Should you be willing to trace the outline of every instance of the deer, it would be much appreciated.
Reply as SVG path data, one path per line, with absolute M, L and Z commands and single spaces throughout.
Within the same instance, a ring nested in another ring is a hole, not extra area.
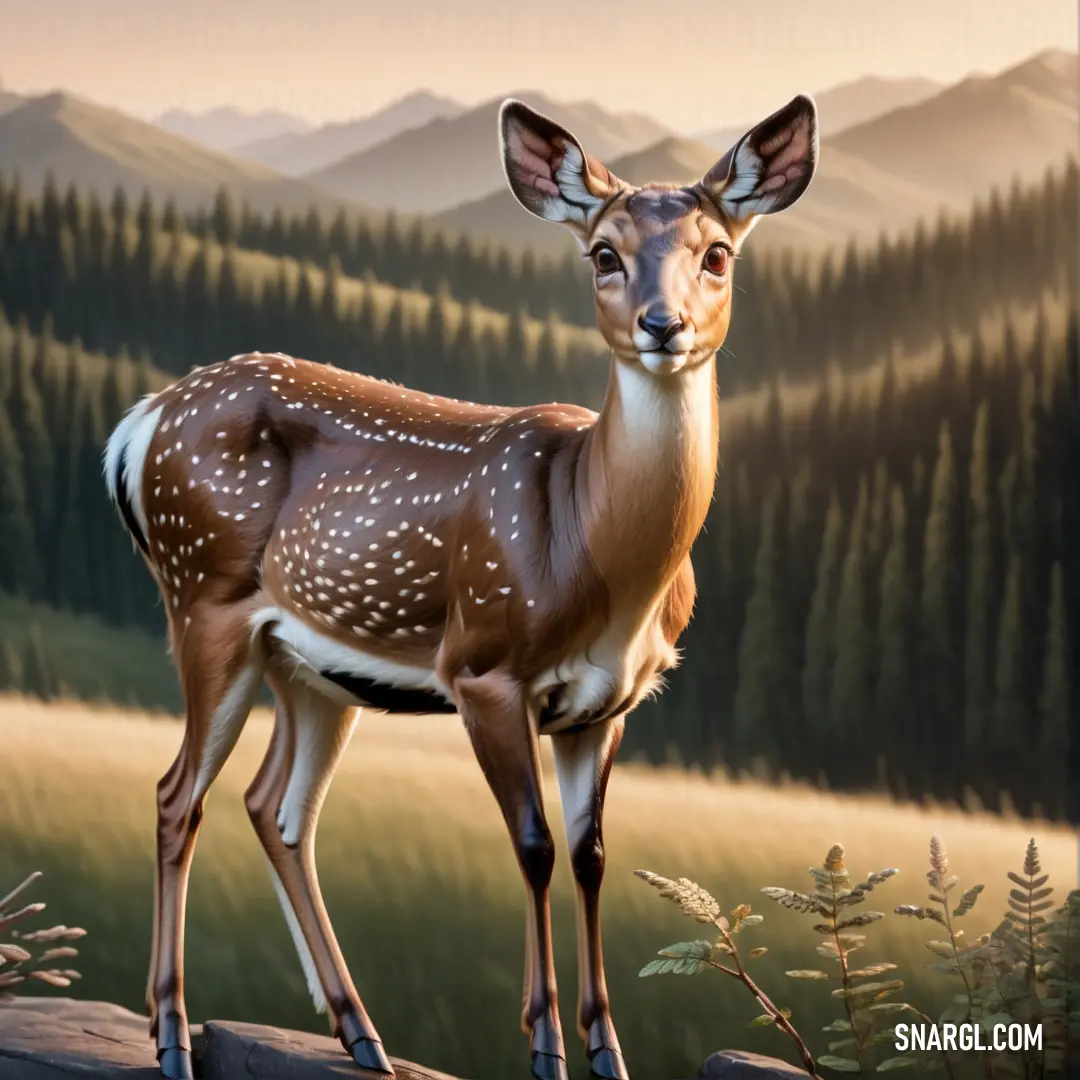
M 321 894 L 314 856 L 315 829 L 333 776 L 364 708 L 392 714 L 457 713 L 510 835 L 526 891 L 527 924 L 522 1019 L 536 1080 L 567 1080 L 552 947 L 549 893 L 557 853 L 545 811 L 539 739 L 550 737 L 576 894 L 579 973 L 577 1025 L 594 1078 L 627 1080 L 628 1072 L 611 1014 L 601 943 L 600 896 L 605 867 L 603 816 L 608 781 L 628 715 L 679 662 L 678 640 L 690 621 L 696 590 L 690 553 L 713 497 L 719 440 L 716 357 L 730 325 L 735 257 L 757 220 L 795 204 L 811 182 L 818 156 L 817 112 L 812 97 L 800 95 L 745 134 L 693 186 L 626 184 L 587 152 L 569 130 L 514 98 L 499 110 L 499 146 L 508 187 L 526 212 L 569 228 L 591 268 L 597 326 L 610 351 L 608 387 L 599 413 L 570 403 L 503 407 L 452 400 L 282 353 L 249 353 L 199 368 L 133 405 L 108 438 L 103 461 L 107 492 L 158 586 L 167 612 L 169 646 L 187 709 L 179 755 L 158 783 L 154 929 L 146 1001 L 162 1077 L 193 1080 L 192 1046 L 184 993 L 184 929 L 188 878 L 208 791 L 232 751 L 264 682 L 274 697 L 274 723 L 266 755 L 244 797 L 314 1000 L 353 1063 L 375 1075 L 394 1076 L 393 1066 L 350 976 Z

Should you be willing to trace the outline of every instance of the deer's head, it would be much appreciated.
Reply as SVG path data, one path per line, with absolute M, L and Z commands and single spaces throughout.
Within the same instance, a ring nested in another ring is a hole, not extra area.
M 506 100 L 500 111 L 500 137 L 503 163 L 510 188 L 519 202 L 535 216 L 570 227 L 593 266 L 594 294 L 599 329 L 620 362 L 639 363 L 656 376 L 670 374 L 710 359 L 724 342 L 730 319 L 734 256 L 759 217 L 790 207 L 808 187 L 814 172 L 818 148 L 816 109 L 812 98 L 801 95 L 745 134 L 694 186 L 649 185 L 637 188 L 624 182 L 585 151 L 572 132 L 516 100 Z

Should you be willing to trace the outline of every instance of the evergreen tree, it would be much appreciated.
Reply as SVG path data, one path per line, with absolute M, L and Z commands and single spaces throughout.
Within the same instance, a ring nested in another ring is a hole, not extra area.
M 969 472 L 970 496 L 969 570 L 967 585 L 965 650 L 965 707 L 964 744 L 969 751 L 977 749 L 982 741 L 992 703 L 991 642 L 992 613 L 995 609 L 993 533 L 989 444 L 989 404 L 984 400 L 978 408 L 973 439 Z
M 889 756 L 900 741 L 905 719 L 911 714 L 913 684 L 911 666 L 910 630 L 912 623 L 912 591 L 907 542 L 908 533 L 904 495 L 900 485 L 893 484 L 890 502 L 890 535 L 889 546 L 883 565 L 881 581 L 881 598 L 876 636 L 879 653 L 879 669 L 875 693 L 874 712 L 877 730 L 886 734 L 880 752 Z
M 38 594 L 41 580 L 41 568 L 37 557 L 32 520 L 28 506 L 22 453 L 18 445 L 6 408 L 0 403 L 0 591 L 31 596 Z
M 735 745 L 741 761 L 772 748 L 779 732 L 794 727 L 791 718 L 792 705 L 790 661 L 786 653 L 785 609 L 778 569 L 777 521 L 780 502 L 780 486 L 775 484 L 763 503 L 759 544 L 754 566 L 753 584 L 738 651 L 738 681 L 734 704 L 734 725 Z
M 1068 655 L 1066 600 L 1063 569 L 1060 562 L 1054 562 L 1051 573 L 1050 601 L 1039 705 L 1039 742 L 1046 779 L 1045 790 L 1051 797 L 1060 792 L 1057 802 L 1062 802 L 1069 781 L 1068 768 L 1070 749 L 1070 676 Z
M 870 714 L 870 678 L 872 654 L 866 607 L 867 584 L 865 578 L 868 507 L 867 483 L 864 476 L 860 481 L 858 495 L 852 518 L 846 554 L 843 562 L 835 628 L 835 662 L 830 699 L 832 745 L 837 751 L 862 741 L 861 734 Z
M 919 659 L 923 704 L 920 714 L 922 738 L 929 742 L 939 733 L 947 730 L 959 721 L 959 670 L 958 627 L 955 615 L 956 570 L 954 525 L 956 498 L 956 476 L 949 424 L 945 420 L 938 435 L 938 454 L 931 483 L 930 502 L 926 518 L 923 548 L 920 611 Z
M 810 740 L 818 745 L 825 739 L 830 728 L 830 697 L 835 659 L 836 604 L 843 549 L 843 515 L 838 495 L 833 491 L 826 515 L 823 538 L 818 559 L 814 590 L 806 627 L 805 661 L 802 680 L 803 710 Z
M 996 695 L 991 717 L 989 740 L 991 746 L 1000 751 L 1011 751 L 1023 744 L 1025 733 L 1029 730 L 1028 715 L 1024 693 L 1022 664 L 1023 632 L 1022 607 L 1022 566 L 1020 556 L 1015 552 L 1010 556 L 1003 603 L 998 623 L 996 653 Z

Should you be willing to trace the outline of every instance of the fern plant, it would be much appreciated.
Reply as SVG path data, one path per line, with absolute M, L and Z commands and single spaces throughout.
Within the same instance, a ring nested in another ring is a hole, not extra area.
M 961 890 L 960 878 L 950 873 L 948 852 L 940 836 L 934 835 L 929 846 L 928 903 L 897 905 L 894 914 L 935 924 L 934 938 L 923 943 L 934 959 L 926 967 L 956 983 L 956 991 L 936 1020 L 906 1001 L 896 1000 L 904 981 L 888 976 L 897 966 L 886 961 L 855 967 L 851 954 L 865 945 L 866 936 L 858 931 L 887 917 L 882 912 L 859 910 L 869 894 L 898 872 L 894 869 L 880 870 L 851 886 L 843 846 L 833 845 L 820 866 L 809 868 L 815 886 L 809 893 L 771 886 L 762 892 L 783 906 L 816 917 L 817 953 L 829 962 L 827 969 L 795 969 L 785 972 L 791 978 L 822 982 L 845 1013 L 822 1030 L 837 1037 L 816 1060 L 791 1022 L 790 1010 L 777 1008 L 748 974 L 734 937 L 743 929 L 763 921 L 744 904 L 723 917 L 719 902 L 690 879 L 671 880 L 642 870 L 636 872 L 689 915 L 719 930 L 717 941 L 683 942 L 663 950 L 640 974 L 694 974 L 714 968 L 740 980 L 765 1009 L 753 1023 L 778 1027 L 793 1040 L 809 1075 L 817 1077 L 817 1069 L 862 1075 L 909 1067 L 920 1076 L 942 1069 L 950 1080 L 1050 1080 L 1080 1075 L 1080 890 L 1074 890 L 1056 910 L 1034 839 L 1028 844 L 1021 871 L 1010 871 L 1009 911 L 998 928 L 967 941 L 961 924 L 976 907 L 985 885 L 976 884 Z M 904 1013 L 928 1028 L 975 1023 L 986 1033 L 983 1051 L 917 1050 L 882 1058 L 882 1046 L 896 1041 L 896 1024 Z M 1041 1025 L 1042 1046 L 1018 1051 L 995 1051 L 991 1036 L 997 1024 Z M 745 954 L 750 960 L 767 952 L 761 945 Z
M 896 1013 L 914 1009 L 905 1003 L 887 1000 L 904 987 L 902 979 L 881 977 L 896 969 L 896 965 L 885 961 L 856 968 L 850 955 L 865 945 L 866 935 L 857 931 L 886 917 L 880 912 L 851 910 L 863 904 L 868 894 L 899 872 L 892 867 L 868 874 L 865 879 L 850 887 L 843 846 L 836 844 L 828 851 L 821 866 L 809 868 L 815 887 L 812 893 L 804 893 L 778 887 L 766 887 L 762 892 L 783 906 L 822 919 L 812 927 L 824 939 L 817 945 L 817 953 L 835 966 L 835 970 L 798 969 L 785 972 L 791 978 L 828 981 L 840 984 L 830 991 L 842 1004 L 845 1014 L 822 1030 L 843 1036 L 829 1043 L 829 1054 L 818 1058 L 819 1065 L 841 1072 L 862 1073 L 876 1061 L 878 1044 L 895 1041 L 894 1028 L 885 1026 Z M 907 1056 L 893 1056 L 876 1063 L 876 1071 L 888 1071 L 917 1064 L 915 1059 Z
M 55 987 L 65 988 L 81 977 L 78 971 L 48 965 L 77 956 L 79 951 L 67 943 L 85 936 L 86 930 L 61 925 L 22 934 L 14 927 L 45 910 L 46 903 L 37 902 L 16 906 L 43 875 L 36 871 L 0 901 L 0 1004 L 12 1000 L 11 989 L 31 980 Z
M 743 959 L 735 939 L 745 928 L 759 925 L 764 917 L 753 913 L 749 905 L 743 903 L 730 911 L 730 917 L 723 915 L 720 903 L 701 886 L 685 878 L 672 880 L 646 870 L 636 870 L 635 874 L 660 891 L 660 895 L 675 902 L 683 912 L 700 923 L 717 929 L 718 937 L 713 941 L 702 939 L 674 944 L 658 952 L 659 959 L 651 961 L 639 973 L 641 977 L 663 974 L 695 975 L 711 969 L 735 978 L 750 991 L 764 1011 L 750 1023 L 754 1026 L 776 1026 L 794 1042 L 804 1066 L 811 1077 L 821 1080 L 810 1051 L 790 1021 L 790 1009 L 777 1007 L 747 972 L 746 961 L 765 955 L 768 950 L 762 946 L 751 948 Z

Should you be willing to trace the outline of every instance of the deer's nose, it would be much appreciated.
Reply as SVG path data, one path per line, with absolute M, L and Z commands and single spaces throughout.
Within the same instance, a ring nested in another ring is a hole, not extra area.
M 661 345 L 665 344 L 685 327 L 685 320 L 679 315 L 672 315 L 669 311 L 659 310 L 651 310 L 643 313 L 639 316 L 638 323 L 640 327 L 655 338 Z

